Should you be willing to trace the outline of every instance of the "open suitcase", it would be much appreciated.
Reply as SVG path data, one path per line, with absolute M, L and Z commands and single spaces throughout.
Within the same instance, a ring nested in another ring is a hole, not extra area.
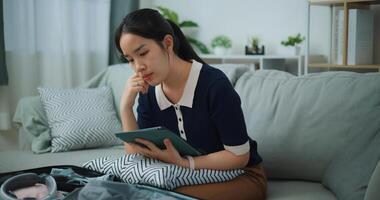
M 144 185 L 133 185 L 121 182 L 120 180 L 110 175 L 103 174 L 81 167 L 69 165 L 61 165 L 57 166 L 52 166 L 5 173 L 0 174 L 0 184 L 1 188 L 0 195 L 0 200 L 13 200 L 17 199 L 15 195 L 12 191 L 17 191 L 17 189 L 23 188 L 37 184 L 45 184 L 48 189 L 48 195 L 40 199 L 48 200 L 53 199 L 71 200 L 74 199 L 97 199 L 110 200 L 115 199 L 119 200 L 126 199 L 172 199 L 191 200 L 195 198 L 178 193 L 153 187 Z M 26 198 L 30 200 L 35 198 Z M 110 178 L 113 180 L 106 180 Z

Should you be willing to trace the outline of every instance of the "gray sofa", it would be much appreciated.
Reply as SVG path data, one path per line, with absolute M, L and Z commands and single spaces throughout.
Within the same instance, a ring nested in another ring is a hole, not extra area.
M 249 67 L 242 65 L 222 65 L 218 67 L 226 73 L 241 98 L 249 135 L 258 142 L 258 150 L 264 160 L 263 164 L 270 180 L 266 199 L 273 200 L 307 199 L 312 200 L 355 199 L 376 200 L 380 199 L 380 163 L 380 73 L 362 74 L 346 72 L 329 72 L 312 74 L 296 77 L 285 72 L 277 71 L 249 71 Z M 38 97 L 28 97 L 21 100 L 18 105 L 14 120 L 18 125 L 20 150 L 0 151 L 0 173 L 4 172 L 51 165 L 80 165 L 93 158 L 109 155 L 120 155 L 124 154 L 122 146 L 73 151 L 60 153 L 42 153 L 49 151 L 50 132 Z M 118 110 L 119 101 L 125 80 L 129 77 L 131 71 L 127 65 L 116 65 L 110 67 L 82 86 L 90 88 L 105 85 L 112 87 L 116 109 Z

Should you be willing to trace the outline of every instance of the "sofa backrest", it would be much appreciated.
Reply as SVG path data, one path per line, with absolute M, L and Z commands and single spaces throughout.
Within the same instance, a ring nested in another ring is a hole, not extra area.
M 264 160 L 264 166 L 270 178 L 302 179 L 304 180 L 321 181 L 329 165 L 334 162 L 351 144 L 354 148 L 359 137 L 367 143 L 378 134 L 380 127 L 380 74 L 376 73 L 368 74 L 362 74 L 347 72 L 330 72 L 310 74 L 300 77 L 296 77 L 285 72 L 264 70 L 265 71 L 248 72 L 242 75 L 236 84 L 235 88 L 241 97 L 243 110 L 250 137 L 258 142 L 258 150 Z M 371 155 L 365 163 L 377 165 L 376 155 Z M 372 166 L 367 169 L 372 170 Z
M 133 71 L 128 64 L 117 64 L 109 66 L 108 67 L 108 68 L 98 74 L 90 80 L 80 87 L 90 88 L 94 88 L 102 86 L 107 86 L 111 88 L 113 95 L 115 108 L 117 112 L 118 117 L 120 120 L 120 100 L 127 80 L 133 73 Z M 137 106 L 136 104 L 138 103 L 135 103 L 135 110 Z
M 100 73 L 85 84 L 81 86 L 83 87 L 90 88 L 97 87 L 105 85 L 111 87 L 114 96 L 114 100 L 115 106 L 117 110 L 118 116 L 119 117 L 120 100 L 122 95 L 125 83 L 129 77 L 133 74 L 133 70 L 131 68 L 128 64 L 117 64 L 115 65 L 110 65 L 107 69 Z M 234 86 L 241 75 L 248 71 L 249 71 L 249 66 L 244 64 L 218 64 L 213 66 L 223 71 L 231 82 L 232 85 Z M 137 106 L 137 103 L 135 103 L 135 110 Z
M 20 128 L 19 131 L 19 148 L 25 150 L 31 150 L 36 153 L 50 152 L 50 131 L 44 111 L 43 111 L 41 102 L 39 96 L 34 96 L 32 97 L 26 97 L 21 99 L 18 104 L 13 120 Z M 133 71 L 128 64 L 116 64 L 108 67 L 85 83 L 79 87 L 84 88 L 94 88 L 102 86 L 109 86 L 112 90 L 114 103 L 117 114 L 120 120 L 119 107 L 120 109 L 120 100 L 124 89 L 125 83 L 129 77 L 133 74 Z M 216 67 L 222 70 L 227 76 L 233 85 L 234 85 L 240 76 L 245 72 L 249 70 L 249 66 L 240 64 L 235 65 L 229 64 L 216 65 Z M 134 108 L 136 111 L 137 106 L 136 102 Z

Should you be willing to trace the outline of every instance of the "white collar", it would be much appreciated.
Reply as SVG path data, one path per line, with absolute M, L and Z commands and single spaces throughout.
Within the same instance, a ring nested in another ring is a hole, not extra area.
M 186 106 L 187 107 L 192 108 L 195 90 L 199 77 L 200 72 L 202 67 L 202 64 L 194 60 L 192 60 L 192 64 L 188 78 L 186 83 L 185 86 L 183 94 L 180 100 L 176 105 Z M 162 89 L 162 84 L 158 84 L 160 85 L 155 86 L 155 90 L 156 98 L 160 110 L 164 110 L 170 107 L 170 106 L 174 106 L 167 98 L 164 93 Z

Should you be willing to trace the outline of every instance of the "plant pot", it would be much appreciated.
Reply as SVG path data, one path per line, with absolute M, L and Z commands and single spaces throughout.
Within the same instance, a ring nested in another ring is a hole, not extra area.
M 227 51 L 227 49 L 223 47 L 214 47 L 213 50 L 215 55 L 226 55 Z
M 248 55 L 264 55 L 265 53 L 265 48 L 263 44 L 261 47 L 255 46 L 257 47 L 253 47 L 245 46 L 245 54 Z

